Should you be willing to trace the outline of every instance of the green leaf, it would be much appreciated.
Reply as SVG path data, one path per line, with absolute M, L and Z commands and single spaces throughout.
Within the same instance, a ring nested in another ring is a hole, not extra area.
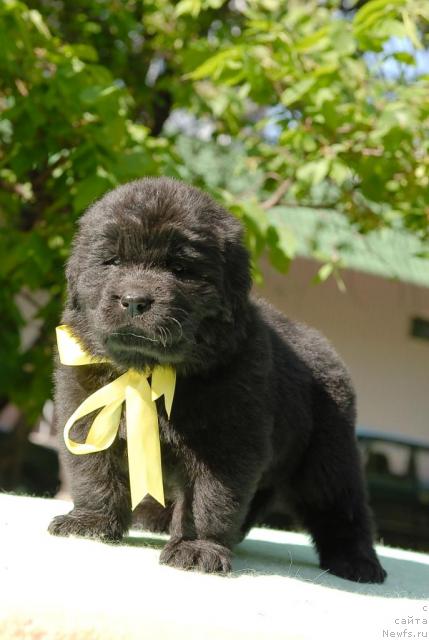
M 288 271 L 292 260 L 295 256 L 297 245 L 296 239 L 292 231 L 287 226 L 283 225 L 271 226 L 268 228 L 266 237 L 268 248 L 268 253 L 270 261 L 276 269 L 284 273 Z
M 405 6 L 407 0 L 370 0 L 362 6 L 356 13 L 353 20 L 354 25 L 361 30 L 367 29 L 384 16 L 393 9 L 397 7 Z
M 175 9 L 176 16 L 180 16 L 186 14 L 191 14 L 194 18 L 198 16 L 202 8 L 202 4 L 201 0 L 180 0 Z
M 70 55 L 74 55 L 83 60 L 91 62 L 98 62 L 98 56 L 97 52 L 95 48 L 89 45 L 83 44 L 75 44 L 73 45 L 69 45 L 64 48 L 65 52 L 70 52 Z
M 402 13 L 403 22 L 406 34 L 409 38 L 413 45 L 418 49 L 424 49 L 421 41 L 415 24 L 412 20 L 409 14 L 406 10 L 403 10 Z
M 28 13 L 28 17 L 33 24 L 39 32 L 47 39 L 52 38 L 48 28 L 38 10 L 29 10 Z
M 314 85 L 316 81 L 315 77 L 309 76 L 311 77 L 304 78 L 295 84 L 284 91 L 281 96 L 281 102 L 286 106 L 291 105 L 301 99 Z
M 320 283 L 324 282 L 333 274 L 334 270 L 334 264 L 332 263 L 327 263 L 321 266 L 313 280 L 314 283 Z
M 77 184 L 75 195 L 73 201 L 74 210 L 80 213 L 88 206 L 112 187 L 112 179 L 98 175 L 93 175 L 81 181 Z
M 415 65 L 416 61 L 413 55 L 407 52 L 394 52 L 393 54 L 393 58 L 402 63 L 404 63 L 410 65 Z
M 80 99 L 87 104 L 91 104 L 97 102 L 101 98 L 105 98 L 114 94 L 118 93 L 119 90 L 118 87 L 113 86 L 95 85 L 85 88 L 80 94 Z
M 325 179 L 329 172 L 330 165 L 330 161 L 326 158 L 322 158 L 319 160 L 313 161 L 303 165 L 298 169 L 296 173 L 296 177 L 304 182 L 310 183 L 313 186 L 317 185 Z
M 329 43 L 329 36 L 330 26 L 329 24 L 322 27 L 313 33 L 305 37 L 298 41 L 295 45 L 296 50 L 300 52 L 306 52 L 315 50 L 319 50 L 325 48 Z
M 199 80 L 211 76 L 215 79 L 219 78 L 222 72 L 226 68 L 239 68 L 237 65 L 241 64 L 243 51 L 242 45 L 235 47 L 231 47 L 209 58 L 187 76 L 195 80 Z
M 353 177 L 353 173 L 350 167 L 346 164 L 338 160 L 333 160 L 330 168 L 329 175 L 332 181 L 339 185 L 341 185 L 348 180 L 351 180 Z

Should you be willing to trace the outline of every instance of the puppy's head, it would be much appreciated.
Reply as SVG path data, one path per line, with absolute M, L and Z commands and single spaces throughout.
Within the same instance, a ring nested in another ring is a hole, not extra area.
M 151 178 L 126 184 L 105 195 L 83 215 L 67 267 L 68 299 L 63 321 L 69 323 L 93 354 L 107 356 L 119 366 L 140 368 L 159 363 L 190 371 L 208 367 L 230 352 L 243 335 L 250 285 L 249 261 L 248 254 L 242 243 L 242 225 L 205 193 L 175 180 Z

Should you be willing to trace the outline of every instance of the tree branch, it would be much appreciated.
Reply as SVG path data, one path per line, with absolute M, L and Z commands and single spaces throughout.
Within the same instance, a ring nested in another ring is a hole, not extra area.
M 278 204 L 286 193 L 289 188 L 291 183 L 291 179 L 285 179 L 279 186 L 269 198 L 261 203 L 261 207 L 265 210 L 268 210 Z

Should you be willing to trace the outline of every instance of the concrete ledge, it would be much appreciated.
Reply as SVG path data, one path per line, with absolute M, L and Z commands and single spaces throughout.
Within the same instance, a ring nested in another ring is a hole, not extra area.
M 158 556 L 167 537 L 132 531 L 121 545 L 108 545 L 94 541 L 74 538 L 62 539 L 50 537 L 45 530 L 52 516 L 71 510 L 68 502 L 1 495 L 0 500 L 0 636 L 1 640 L 19 639 L 62 640 L 212 640 L 217 639 L 276 640 L 366 638 L 400 637 L 405 628 L 413 633 L 428 632 L 429 626 L 421 621 L 429 616 L 429 555 L 378 546 L 378 551 L 389 577 L 383 586 L 357 584 L 340 579 L 321 571 L 307 535 L 256 528 L 237 549 L 231 577 L 223 577 L 180 571 L 158 565 Z

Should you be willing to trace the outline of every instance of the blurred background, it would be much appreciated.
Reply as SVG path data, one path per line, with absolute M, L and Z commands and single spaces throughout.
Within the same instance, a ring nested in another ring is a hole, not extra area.
M 359 439 L 380 539 L 387 543 L 429 551 L 429 5 L 426 0 L 179 0 L 30 0 L 1 0 L 0 13 L 0 490 L 43 496 L 65 495 L 67 491 L 59 465 L 52 425 L 52 358 L 54 335 L 64 297 L 64 267 L 77 218 L 92 201 L 121 182 L 147 175 L 170 175 L 206 189 L 243 221 L 252 258 L 256 291 L 292 317 L 307 322 L 324 332 L 347 362 L 357 388 Z M 276 526 L 296 526 L 273 513 L 267 522 Z

